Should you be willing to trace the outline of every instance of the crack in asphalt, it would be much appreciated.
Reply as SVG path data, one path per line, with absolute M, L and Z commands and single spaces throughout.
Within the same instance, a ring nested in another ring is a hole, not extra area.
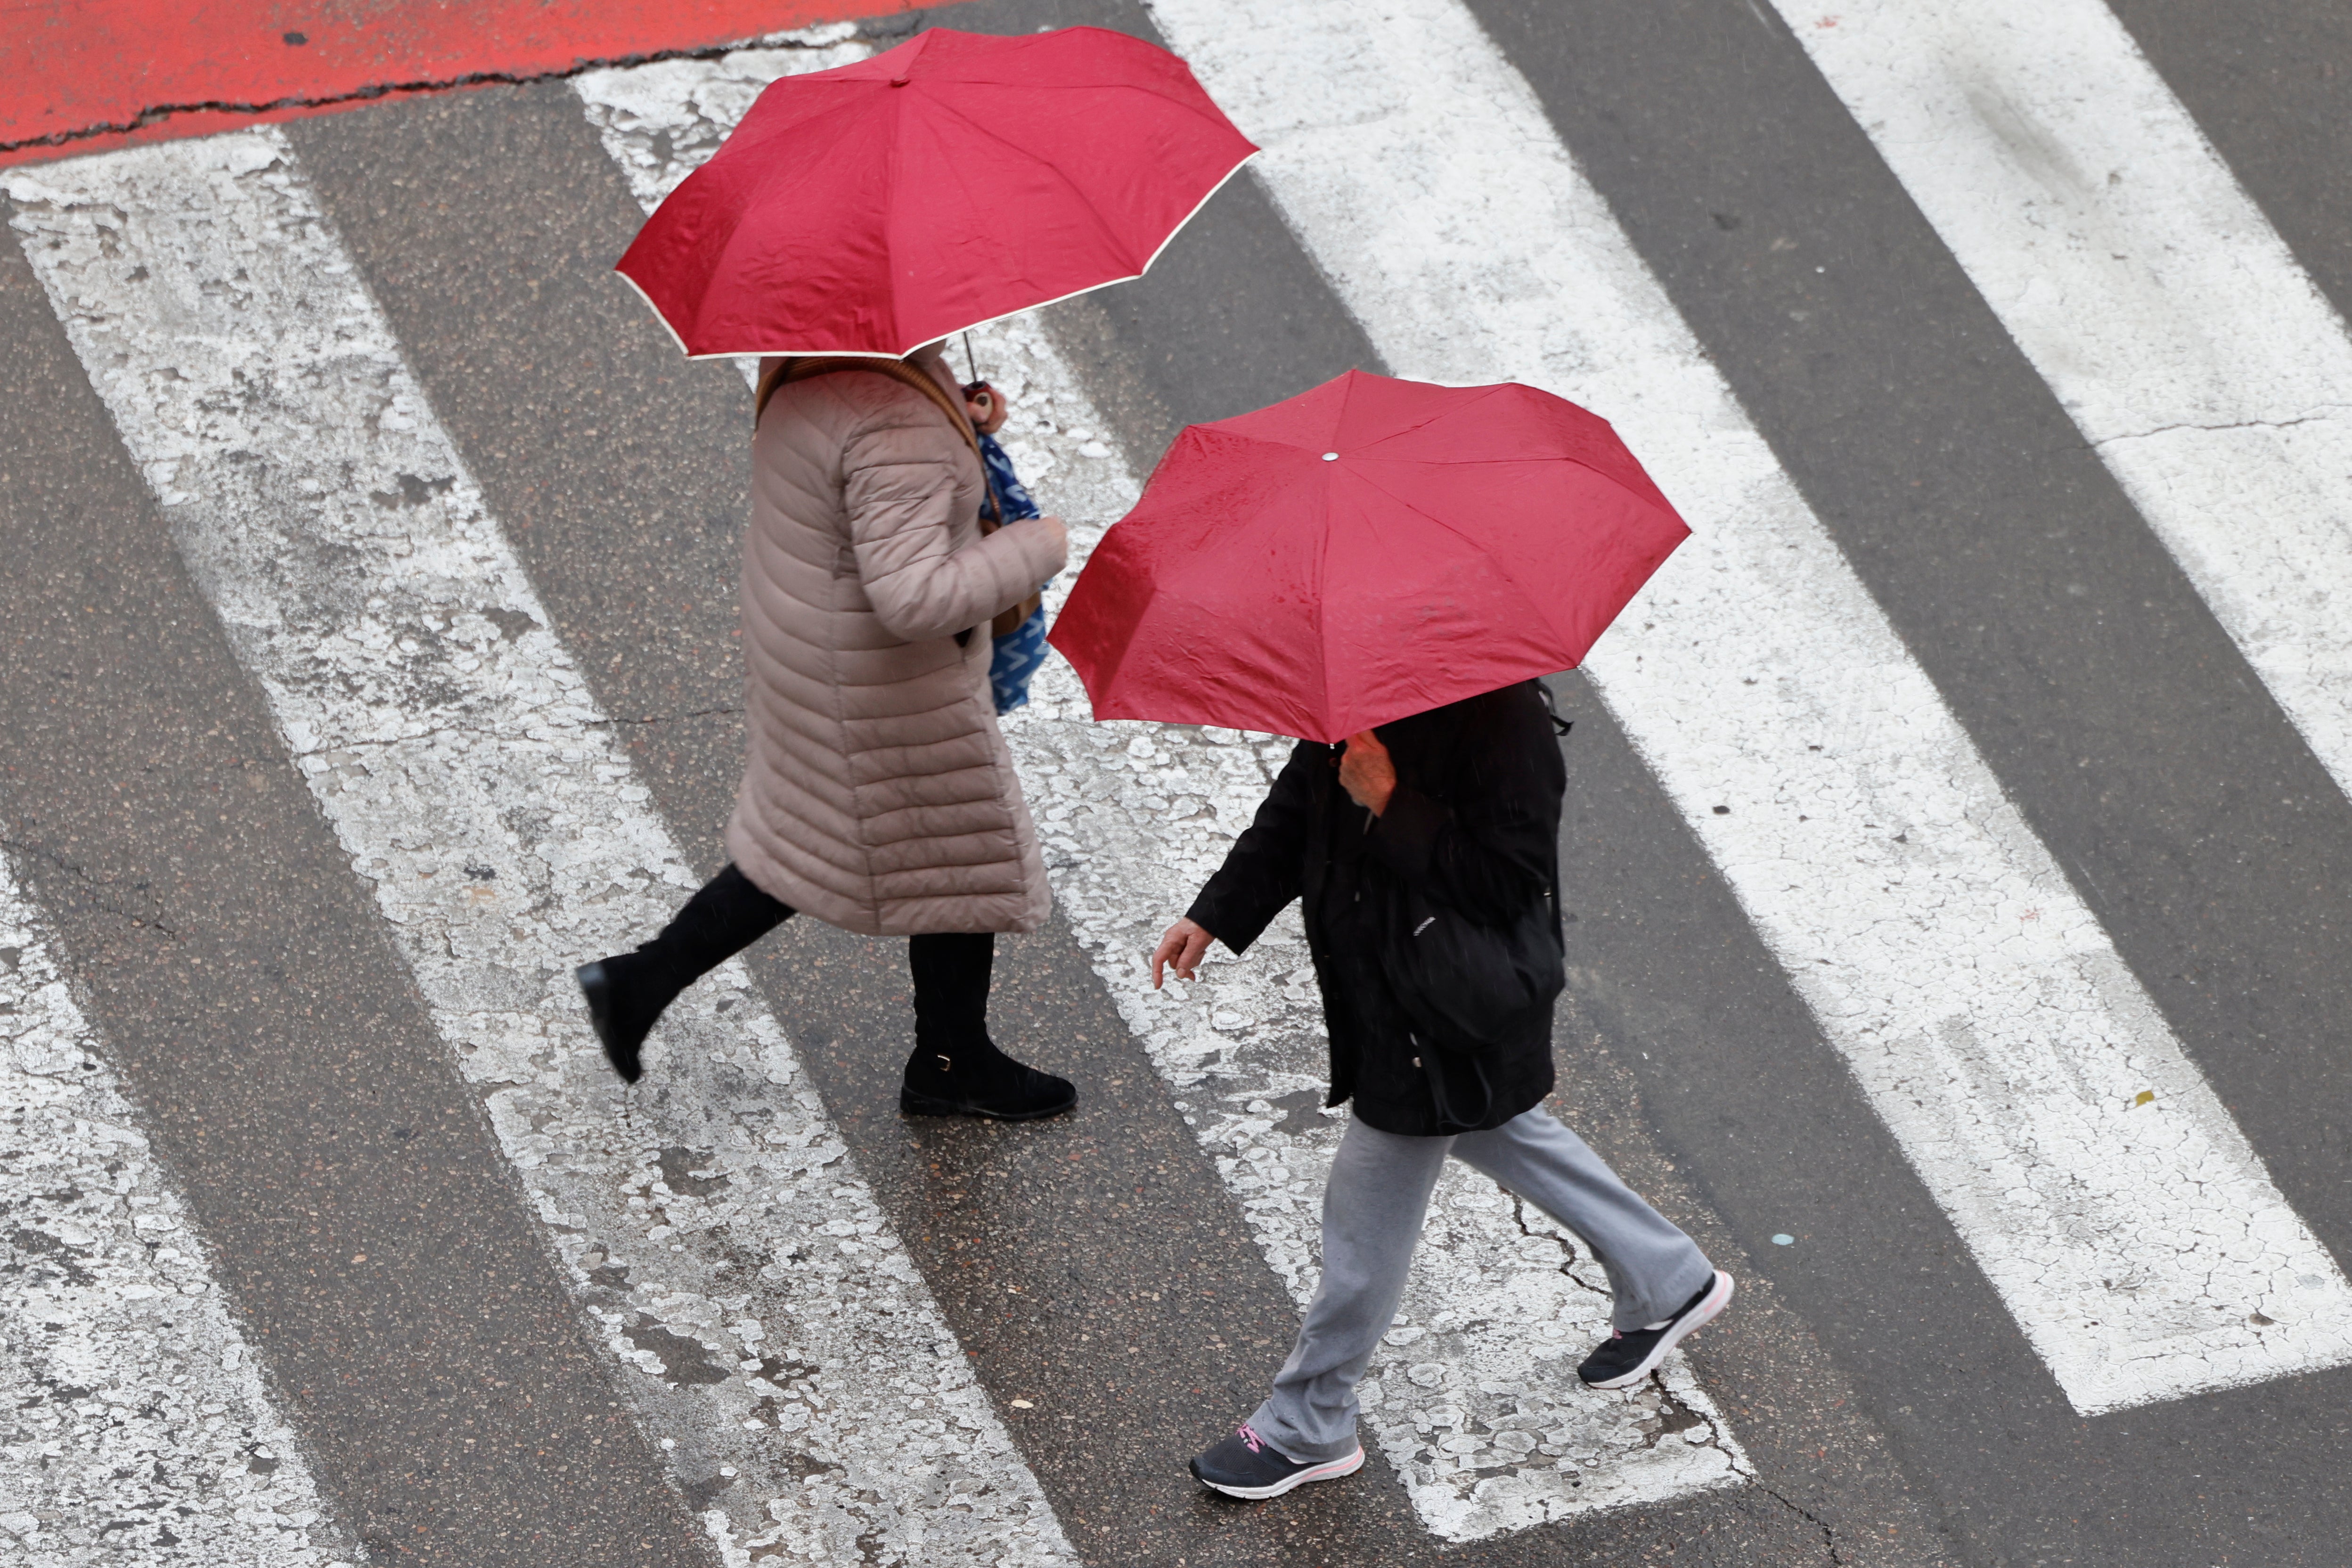
M 1525 1216 L 1525 1198 L 1505 1187 L 1503 1192 L 1510 1200 L 1512 1217 L 1523 1236 L 1530 1238 L 1552 1241 L 1563 1254 L 1559 1271 L 1580 1289 L 1596 1295 L 1611 1297 L 1611 1292 L 1591 1285 L 1575 1273 L 1570 1266 L 1579 1258 L 1576 1249 L 1568 1237 L 1556 1232 L 1538 1232 L 1529 1226 Z
M 1751 1469 L 1742 1464 L 1736 1450 L 1725 1447 L 1725 1433 L 1719 1421 L 1679 1398 L 1654 1370 L 1646 1381 L 1660 1399 L 1658 1430 L 1648 1434 L 1642 1447 L 1654 1447 L 1669 1436 L 1677 1436 L 1696 1426 L 1705 1426 L 1708 1435 L 1703 1446 L 1714 1447 L 1732 1458 L 1734 1468 L 1752 1480 L 1757 1479 Z M 1580 1256 L 1569 1237 L 1555 1231 L 1538 1231 L 1530 1226 L 1526 1217 L 1526 1199 L 1505 1187 L 1501 1190 L 1509 1200 L 1513 1221 L 1525 1237 L 1552 1241 L 1563 1255 L 1559 1271 L 1580 1289 L 1608 1298 L 1612 1293 L 1578 1277 L 1571 1267 Z M 1829 1535 L 1829 1526 L 1775 1492 L 1774 1497 L 1823 1529 L 1826 1539 Z M 1832 1563 L 1841 1563 L 1832 1539 L 1828 1542 Z
M 1735 1470 L 1751 1479 L 1756 1479 L 1736 1449 L 1726 1447 L 1724 1426 L 1715 1418 L 1681 1399 L 1667 1386 L 1659 1372 L 1654 1371 L 1646 1381 L 1660 1399 L 1659 1429 L 1647 1435 L 1642 1447 L 1654 1447 L 1666 1437 L 1678 1435 L 1695 1426 L 1705 1426 L 1708 1435 L 1702 1447 L 1715 1447 L 1730 1458 Z M 1538 1232 L 1529 1226 L 1525 1215 L 1526 1199 L 1506 1188 L 1502 1189 L 1510 1201 L 1512 1219 L 1525 1237 L 1552 1241 L 1563 1255 L 1558 1270 L 1582 1290 L 1613 1300 L 1611 1291 L 1592 1285 L 1576 1274 L 1571 1267 L 1579 1256 L 1570 1239 L 1556 1231 Z M 1832 1546 L 1832 1562 L 1838 1561 Z
M 1839 1551 L 1834 1527 L 1771 1487 L 1763 1484 L 1759 1479 L 1756 1483 L 1764 1494 L 1819 1529 L 1822 1533 L 1829 1562 L 1843 1568 L 1845 1561 Z
M 339 753 L 355 757 L 362 752 L 379 752 L 450 734 L 470 734 L 481 739 L 497 740 L 508 738 L 497 731 L 459 724 L 444 724 L 421 729 L 413 733 L 386 738 L 344 739 L 307 751 L 289 753 L 289 759 L 295 763 L 328 758 Z
M 412 733 L 379 739 L 342 739 L 305 751 L 290 753 L 291 761 L 299 762 L 330 757 L 337 753 L 354 755 L 360 752 L 408 745 L 446 734 L 467 734 L 495 741 L 513 738 L 510 732 L 467 724 L 444 724 L 423 728 Z M 577 721 L 580 729 L 652 725 L 713 716 L 740 715 L 746 710 L 740 707 L 725 707 L 668 714 L 614 717 Z
M 31 857 L 44 860 L 93 891 L 93 901 L 100 910 L 132 923 L 135 927 L 157 931 L 174 942 L 181 940 L 179 931 L 157 917 L 137 915 L 97 891 L 114 885 L 92 875 L 87 869 L 50 849 L 18 839 L 0 836 L 0 849 L 20 857 Z
M 291 110 L 325 109 L 398 96 L 443 92 L 492 85 L 520 86 L 564 80 L 593 71 L 680 60 L 717 59 L 747 47 L 778 49 L 814 49 L 827 47 L 786 37 L 734 41 L 694 48 L 646 51 L 573 61 L 569 67 L 533 72 L 480 71 L 363 85 L 344 92 L 319 95 L 289 95 L 266 100 L 204 100 L 151 105 L 124 120 L 104 121 L 0 142 L 0 155 L 41 147 L 61 147 L 100 137 L 135 132 L 180 115 L 208 112 L 257 115 Z

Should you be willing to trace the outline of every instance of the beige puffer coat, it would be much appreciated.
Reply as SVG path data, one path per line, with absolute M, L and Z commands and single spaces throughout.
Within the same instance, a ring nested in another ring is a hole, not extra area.
M 865 934 L 1034 931 L 1051 904 L 1038 841 L 992 709 L 990 620 L 1063 567 L 1064 549 L 1051 526 L 1018 521 L 983 538 L 978 526 L 985 483 L 975 454 L 943 410 L 916 389 L 882 374 L 850 370 L 779 385 L 760 418 L 753 443 L 753 502 L 742 576 L 742 635 L 748 668 L 746 773 L 725 841 L 736 864 L 755 885 L 797 910 Z M 913 360 L 961 403 L 946 364 L 933 353 Z

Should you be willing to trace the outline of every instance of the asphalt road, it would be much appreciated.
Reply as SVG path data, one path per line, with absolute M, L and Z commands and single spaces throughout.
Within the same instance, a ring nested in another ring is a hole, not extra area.
M 1081 1087 L 1076 1117 L 1020 1128 L 902 1121 L 891 1092 L 909 1030 L 899 947 L 794 921 L 752 956 L 751 972 L 1079 1557 L 1087 1563 L 2337 1563 L 2352 1523 L 2352 1370 L 2322 1371 L 2087 1417 L 2074 1408 L 1608 704 L 1574 672 L 1555 683 L 1573 732 L 1563 853 L 1576 979 L 1557 1026 L 1561 1113 L 1742 1280 L 1738 1308 L 1689 1351 L 1758 1480 L 1454 1545 L 1428 1534 L 1381 1456 L 1357 1479 L 1251 1509 L 1204 1495 L 1181 1463 L 1248 1411 L 1288 1344 L 1296 1306 L 1071 925 L 1000 942 L 997 1038 Z M 434 1019 L 26 260 L 0 247 L 0 324 L 26 394 L 0 405 L 0 817 L 14 873 L 53 923 L 62 960 L 319 1474 L 332 1528 L 375 1563 L 716 1562 L 661 1449 L 625 1414 L 611 1366 Z M 2301 1216 L 2339 1261 L 2351 1260 L 2352 805 L 1784 26 L 1747 0 L 1470 1 L 1765 439 Z M 734 607 L 749 395 L 727 364 L 688 365 L 608 268 L 643 216 L 567 83 L 550 81 L 448 93 L 290 122 L 283 129 L 322 205 L 667 826 L 702 872 L 717 869 L 741 745 Z M 1392 371 L 1259 179 L 1245 173 L 1210 204 L 1142 281 L 1054 308 L 1045 325 L 1138 474 L 1182 425 L 1255 408 L 1350 367 Z M 2116 11 L 2326 298 L 2352 310 L 2352 14 L 2308 5 L 2117 0 Z M 1007 33 L 1086 22 L 1157 37 L 1143 6 L 978 0 L 869 26 L 885 41 L 927 22 Z

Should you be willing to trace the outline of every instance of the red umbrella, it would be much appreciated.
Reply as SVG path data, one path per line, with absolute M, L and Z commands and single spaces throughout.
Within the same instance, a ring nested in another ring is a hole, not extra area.
M 1604 421 L 1562 398 L 1517 384 L 1454 389 L 1352 371 L 1303 395 L 1243 416 L 1185 429 L 1156 468 L 1138 506 L 1108 531 L 1077 580 L 1049 638 L 1079 670 L 1097 716 L 1212 724 L 1327 742 L 1529 677 L 1573 667 L 1689 530 Z
M 750 353 L 902 356 L 920 345 L 1015 311 L 1142 274 L 1183 222 L 1255 151 L 1213 104 L 1181 59 L 1148 42 L 1098 27 L 1076 27 L 1020 37 L 991 37 L 931 27 L 889 51 L 847 67 L 778 79 L 765 89 L 721 149 L 662 203 L 618 264 L 694 357 Z

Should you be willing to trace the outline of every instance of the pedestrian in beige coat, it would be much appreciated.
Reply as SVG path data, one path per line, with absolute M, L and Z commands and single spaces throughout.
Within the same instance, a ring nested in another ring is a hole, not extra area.
M 900 1098 L 905 1111 L 1023 1119 L 1055 1114 L 1076 1103 L 1073 1085 L 1008 1058 L 988 1038 L 985 1017 L 995 932 L 1037 930 L 1051 903 L 1038 841 L 995 717 L 989 682 L 992 619 L 1030 596 L 1064 564 L 1067 538 L 1058 519 L 1041 517 L 987 531 L 983 471 L 961 395 L 935 343 L 901 360 L 773 360 L 764 365 L 753 447 L 752 515 L 744 547 L 741 606 L 747 667 L 747 767 L 725 840 L 732 859 L 652 942 L 579 969 L 593 1023 L 616 1071 L 635 1082 L 642 1044 L 662 1011 L 689 984 L 799 910 L 860 934 L 909 936 L 917 1033 Z

